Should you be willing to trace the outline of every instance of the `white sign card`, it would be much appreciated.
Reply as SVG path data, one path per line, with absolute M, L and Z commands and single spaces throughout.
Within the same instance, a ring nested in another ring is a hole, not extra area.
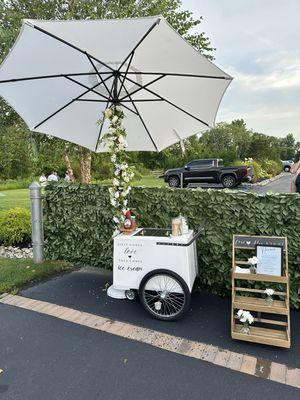
M 258 259 L 257 268 L 257 274 L 263 274 L 268 275 L 281 276 L 282 274 L 283 252 L 283 248 L 280 246 L 272 246 L 256 245 L 256 255 Z

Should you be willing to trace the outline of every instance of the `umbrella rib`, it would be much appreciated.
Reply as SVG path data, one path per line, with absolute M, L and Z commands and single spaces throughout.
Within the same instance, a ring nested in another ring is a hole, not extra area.
M 121 91 L 124 85 L 125 79 L 126 76 L 129 70 L 134 54 L 134 52 L 132 52 L 131 56 L 126 69 L 125 74 L 122 81 L 119 78 L 120 83 L 121 83 L 119 91 L 117 97 L 119 98 Z
M 141 90 L 143 89 L 154 95 L 158 97 L 162 100 L 176 108 L 181 111 L 193 118 L 200 122 L 208 127 L 210 127 L 210 125 L 204 121 L 195 116 L 182 108 L 173 103 L 165 98 L 161 96 L 155 92 L 147 88 L 146 85 L 143 86 L 138 83 L 127 77 L 126 78 L 126 79 L 135 84 L 139 86 L 140 86 Z
M 138 88 L 140 89 L 137 89 L 130 93 L 130 96 L 129 95 L 128 91 L 126 91 L 128 94 L 120 99 L 120 101 L 121 101 L 129 97 L 138 92 L 147 87 L 156 82 L 166 76 L 164 75 L 162 75 L 144 85 L 141 85 L 136 82 L 135 82 L 129 78 L 125 77 L 124 81 L 126 79 L 127 79 L 132 82 L 141 87 Z M 125 84 L 124 87 L 125 89 Z
M 99 100 L 95 99 L 78 99 L 75 101 L 88 102 L 102 102 L 106 103 L 107 101 L 108 100 L 103 100 L 97 99 Z
M 67 76 L 65 78 L 77 84 L 78 85 L 87 89 L 91 89 L 89 87 Z M 106 99 L 107 101 L 109 98 L 107 96 L 103 95 L 96 91 L 92 89 L 90 91 Z
M 188 74 L 179 73 L 159 72 L 144 72 L 138 71 L 134 72 L 128 72 L 128 74 L 143 75 L 163 75 L 170 76 L 189 77 L 204 78 L 213 79 L 228 80 L 232 80 L 232 78 L 231 77 L 206 75 Z
M 122 103 L 120 103 L 120 105 L 130 111 L 136 115 L 138 115 L 138 113 L 137 112 L 133 110 L 129 107 Z
M 89 61 L 92 65 L 95 70 L 95 71 L 99 77 L 101 81 L 104 85 L 108 93 L 110 93 L 110 92 L 106 84 L 103 80 L 102 76 L 101 75 L 97 69 L 93 61 L 89 55 L 88 54 L 87 52 L 86 55 Z
M 85 51 L 76 46 L 61 38 L 39 27 L 33 24 L 34 25 L 29 25 L 41 32 L 53 38 L 70 47 L 85 55 L 87 55 L 93 59 L 94 60 L 98 62 L 112 71 L 113 71 L 113 67 L 112 69 L 110 66 L 91 55 Z
M 103 83 L 99 82 L 98 83 L 84 92 L 74 99 L 73 99 L 46 118 L 34 127 L 33 129 L 35 129 L 37 128 L 58 113 L 79 99 L 84 95 Z M 105 80 L 109 79 L 112 75 L 108 77 Z
M 134 100 L 132 100 L 131 96 L 128 91 L 124 84 L 124 88 L 129 97 L 134 108 L 137 114 L 140 119 L 140 120 L 146 131 L 152 143 L 156 150 L 157 152 L 158 150 L 158 149 L 147 127 L 134 102 Z M 122 103 L 121 104 L 124 106 Z
M 135 99 L 134 102 L 147 102 L 158 101 L 162 101 L 164 100 L 157 98 L 159 99 Z M 122 100 L 122 105 L 125 102 L 131 102 L 131 100 Z
M 135 52 L 135 51 L 145 39 L 151 32 L 160 22 L 160 18 L 158 18 L 151 26 L 148 30 L 139 41 L 128 55 L 120 66 L 119 66 L 118 70 L 119 72 L 127 60 L 131 55 L 131 54 Z
M 0 84 L 3 83 L 12 83 L 22 81 L 34 80 L 43 79 L 57 78 L 75 76 L 82 76 L 95 75 L 98 73 L 94 72 L 91 72 L 87 73 L 75 73 L 65 74 L 47 75 L 30 77 L 16 78 L 14 79 L 0 80 Z M 110 71 L 106 71 L 101 74 L 112 74 L 112 72 Z

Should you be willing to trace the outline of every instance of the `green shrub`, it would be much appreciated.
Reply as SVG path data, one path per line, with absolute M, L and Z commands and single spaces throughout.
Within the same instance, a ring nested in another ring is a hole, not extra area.
M 26 209 L 20 208 L 15 208 L 4 212 L 0 213 L 0 243 L 7 245 L 15 245 L 31 241 L 31 226 L 30 211 Z
M 278 175 L 281 171 L 282 173 L 282 163 L 279 161 L 271 160 L 267 160 L 263 162 L 262 165 L 263 170 L 267 172 L 267 174 L 271 175 L 272 177 Z
M 253 182 L 256 182 L 261 180 L 270 178 L 276 175 L 282 170 L 282 166 L 279 167 L 278 162 L 273 160 L 267 160 L 262 164 L 259 162 L 255 160 L 251 159 L 245 159 L 245 161 L 238 161 L 233 164 L 236 165 L 243 165 L 252 166 L 254 171 L 254 175 Z
M 236 191 L 227 191 L 179 189 L 174 190 L 167 188 L 132 188 L 129 206 L 136 211 L 138 226 L 151 227 L 170 227 L 172 217 L 182 214 L 187 216 L 191 227 L 195 228 L 206 220 L 206 232 L 198 241 L 199 268 L 201 285 L 220 295 L 229 295 L 231 288 L 232 234 L 287 236 L 289 249 L 289 267 L 291 278 L 291 302 L 294 307 L 300 307 L 300 244 L 299 237 L 300 215 L 300 196 L 296 194 L 268 194 L 264 196 L 253 193 L 244 193 Z M 67 186 L 60 184 L 46 187 L 46 220 L 45 231 L 48 242 L 47 251 L 48 257 L 112 269 L 112 234 L 113 230 L 112 211 L 109 200 L 108 188 L 103 186 L 76 184 Z

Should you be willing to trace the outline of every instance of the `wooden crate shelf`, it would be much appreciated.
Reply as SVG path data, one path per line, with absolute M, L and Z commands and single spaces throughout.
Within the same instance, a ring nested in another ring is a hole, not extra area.
M 235 324 L 233 328 L 232 334 L 232 338 L 234 339 L 263 344 L 277 346 L 286 348 L 290 348 L 290 342 L 287 329 L 285 330 L 278 330 L 266 328 L 251 326 L 250 330 L 250 334 L 241 333 L 241 325 Z
M 274 237 L 256 236 L 234 235 L 233 238 L 232 263 L 232 296 L 231 337 L 235 339 L 287 348 L 291 347 L 290 328 L 289 286 L 287 239 L 284 237 Z M 236 257 L 236 250 L 252 250 L 252 255 L 256 244 L 271 245 L 270 242 L 283 247 L 284 263 L 283 275 L 279 276 L 247 273 L 239 273 L 235 272 L 237 266 L 246 266 L 249 262 Z M 263 282 L 267 288 L 268 283 L 282 285 L 283 289 L 274 292 L 274 301 L 270 306 L 263 297 L 265 290 L 242 286 L 249 282 Z M 250 327 L 250 334 L 241 333 L 242 324 L 238 320 L 236 314 L 239 309 L 257 313 L 254 319 L 254 323 Z M 280 320 L 270 318 L 261 314 L 267 314 L 278 315 Z
M 264 298 L 257 298 L 249 296 L 240 296 L 235 294 L 233 300 L 233 307 L 236 309 L 245 309 L 249 311 L 255 311 L 268 313 L 272 314 L 289 315 L 289 309 L 285 301 L 281 300 L 274 300 L 272 305 L 267 304 Z
M 241 280 L 265 282 L 280 283 L 287 283 L 288 281 L 288 277 L 286 276 L 282 276 L 280 277 L 271 275 L 257 274 L 238 273 L 234 272 L 233 274 L 235 279 Z

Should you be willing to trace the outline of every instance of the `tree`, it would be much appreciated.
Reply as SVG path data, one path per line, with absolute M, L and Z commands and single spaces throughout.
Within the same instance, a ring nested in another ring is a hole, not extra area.
M 284 138 L 280 139 L 279 143 L 280 145 L 280 156 L 281 160 L 288 160 L 293 159 L 295 155 L 296 145 L 296 141 L 292 133 L 290 133 Z
M 12 46 L 19 32 L 21 22 L 23 18 L 37 19 L 86 19 L 119 18 L 158 15 L 163 15 L 174 28 L 200 52 L 210 59 L 214 58 L 210 53 L 214 50 L 207 36 L 202 32 L 197 32 L 196 29 L 201 24 L 202 18 L 194 19 L 192 12 L 181 9 L 181 0 L 128 0 L 124 1 L 116 0 L 67 0 L 63 1 L 59 0 L 0 0 L 0 61 L 2 61 Z M 5 126 L 20 125 L 25 132 L 26 128 L 18 115 L 3 101 L 0 101 L 0 125 Z M 91 152 L 77 146 L 77 158 L 79 158 L 81 165 L 81 178 L 85 181 L 90 179 L 91 163 L 92 156 Z M 70 146 L 65 147 L 62 145 L 64 159 L 70 163 Z

